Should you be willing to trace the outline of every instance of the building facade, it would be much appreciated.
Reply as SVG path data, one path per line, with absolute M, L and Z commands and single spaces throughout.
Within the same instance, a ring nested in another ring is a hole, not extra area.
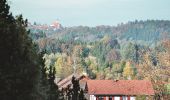
M 147 80 L 114 80 L 88 80 L 86 85 L 85 90 L 88 96 L 88 100 L 136 100 L 136 96 L 140 96 L 143 95 L 148 96 L 152 96 L 154 95 L 154 91 L 151 82 Z

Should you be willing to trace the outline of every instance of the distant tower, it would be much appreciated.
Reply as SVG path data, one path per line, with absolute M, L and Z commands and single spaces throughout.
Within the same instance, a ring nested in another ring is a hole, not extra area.
M 60 24 L 59 20 L 57 20 L 55 21 L 49 26 L 55 29 L 56 30 L 61 28 L 61 24 Z

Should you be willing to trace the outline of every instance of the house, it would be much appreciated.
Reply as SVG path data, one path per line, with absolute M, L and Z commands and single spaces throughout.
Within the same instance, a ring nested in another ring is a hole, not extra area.
M 154 95 L 154 91 L 151 82 L 147 80 L 87 80 L 87 84 L 86 85 L 85 90 L 88 96 L 88 100 L 136 100 L 136 96 L 143 95 L 148 96 L 152 96 Z
M 80 89 L 81 87 L 84 91 L 87 80 L 89 80 L 89 78 L 84 74 L 72 74 L 62 80 L 58 82 L 55 81 L 55 82 L 60 90 L 63 89 L 67 88 L 68 85 L 72 85 L 72 78 L 73 76 L 77 79 L 79 80 Z

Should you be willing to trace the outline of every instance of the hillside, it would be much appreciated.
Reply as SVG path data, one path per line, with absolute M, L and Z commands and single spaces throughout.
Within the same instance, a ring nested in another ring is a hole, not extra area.
M 0 100 L 108 100 L 152 100 L 169 100 L 170 96 L 170 13 L 168 16 L 168 10 L 170 7 L 167 2 L 156 2 L 144 0 L 140 1 L 130 0 L 62 0 L 51 0 L 50 2 L 46 0 L 15 0 L 12 2 L 9 0 L 0 0 L 0 54 Z M 132 20 L 135 18 L 141 21 L 137 20 L 112 26 L 115 23 L 127 20 Z M 49 24 L 40 24 L 36 22 L 47 23 L 56 18 L 58 19 Z M 149 19 L 165 19 L 163 20 L 147 20 L 143 21 L 139 19 Z M 58 20 L 61 18 L 62 23 Z M 100 24 L 108 24 L 106 25 L 98 25 Z M 81 26 L 73 26 L 75 25 L 83 25 Z
M 31 30 L 31 36 L 35 43 L 37 43 L 40 51 L 46 50 L 46 54 L 43 59 L 46 59 L 46 67 L 53 66 L 56 68 L 58 77 L 64 78 L 75 71 L 80 72 L 84 72 L 88 73 L 91 78 L 106 79 L 124 78 L 128 78 L 130 74 L 131 78 L 137 78 L 141 77 L 140 73 L 143 66 L 148 62 L 149 68 L 152 66 L 169 66 L 169 64 L 162 60 L 164 56 L 160 56 L 168 53 L 169 47 L 164 44 L 168 43 L 170 36 L 170 21 L 160 20 L 148 20 L 146 21 L 141 21 L 129 22 L 125 24 L 120 24 L 116 26 L 100 26 L 92 27 L 82 26 L 68 27 L 64 27 L 59 23 L 57 24 L 63 27 L 54 28 L 47 25 L 44 29 L 44 25 L 32 25 L 27 28 Z M 126 69 L 128 71 L 126 74 Z
M 31 27 L 29 25 L 29 30 L 30 28 L 33 34 L 32 33 L 32 37 L 35 39 L 38 39 L 44 37 L 52 37 L 58 39 L 71 40 L 71 39 L 78 40 L 85 42 L 92 42 L 100 40 L 104 35 L 108 35 L 112 37 L 112 38 L 116 38 L 120 40 L 132 41 L 133 40 L 139 41 L 140 40 L 142 41 L 153 42 L 157 41 L 163 38 L 165 34 L 169 36 L 170 28 L 169 30 L 170 25 L 170 21 L 160 20 L 148 20 L 146 21 L 140 21 L 130 22 L 123 24 L 119 24 L 116 26 L 103 26 L 105 25 L 93 27 L 84 26 L 66 27 L 60 27 L 56 29 L 57 28 L 50 27 L 43 25 L 40 26 L 43 28 L 38 28 L 37 29 L 38 25 L 35 25 Z M 42 35 L 45 34 L 44 36 Z

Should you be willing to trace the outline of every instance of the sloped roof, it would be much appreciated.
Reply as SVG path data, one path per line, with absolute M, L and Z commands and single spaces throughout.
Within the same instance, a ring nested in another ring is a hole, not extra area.
M 88 94 L 101 95 L 101 94 L 104 95 L 154 95 L 154 92 L 151 82 L 147 80 L 116 80 L 118 81 L 112 80 L 88 80 L 87 82 Z
M 84 89 L 85 87 L 85 85 L 87 81 L 89 78 L 86 76 L 82 74 L 72 74 L 70 75 L 64 79 L 57 83 L 56 84 L 58 85 L 59 89 L 64 88 L 68 87 L 67 86 L 72 84 L 71 80 L 72 82 L 72 79 L 73 75 L 76 79 L 79 79 L 79 83 L 81 88 Z

